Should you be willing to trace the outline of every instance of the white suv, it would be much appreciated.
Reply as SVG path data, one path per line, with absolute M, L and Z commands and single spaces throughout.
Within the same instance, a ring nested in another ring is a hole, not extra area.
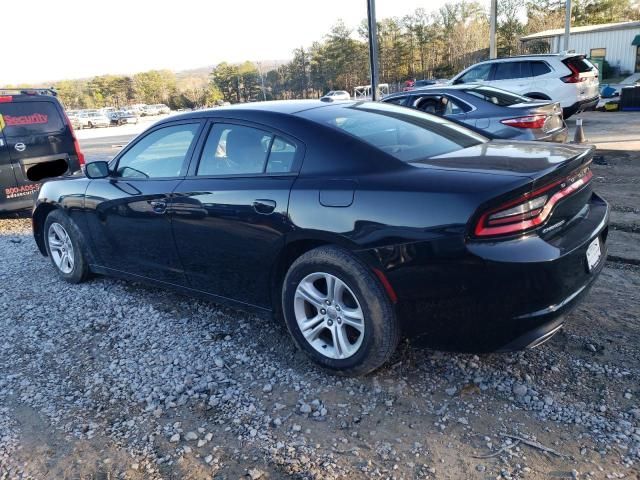
M 565 119 L 578 112 L 594 109 L 599 101 L 598 69 L 581 54 L 544 54 L 512 57 L 490 60 L 476 64 L 464 70 L 452 79 L 452 84 L 471 83 L 479 83 L 493 86 L 532 98 L 550 100 L 560 102 Z

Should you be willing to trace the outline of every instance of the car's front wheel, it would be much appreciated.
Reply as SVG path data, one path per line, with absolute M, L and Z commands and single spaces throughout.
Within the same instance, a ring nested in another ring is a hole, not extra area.
M 81 236 L 75 224 L 70 220 L 66 214 L 58 210 L 53 210 L 46 218 L 44 228 L 44 236 L 47 252 L 50 259 L 55 268 L 58 275 L 66 281 L 72 283 L 79 283 L 86 279 L 89 275 L 89 269 L 87 260 L 84 251 L 84 247 Z
M 346 250 L 332 246 L 325 246 L 310 251 L 304 254 L 293 263 L 285 277 L 282 296 L 284 317 L 289 331 L 298 347 L 314 361 L 324 367 L 344 375 L 363 375 L 380 367 L 391 357 L 399 341 L 400 331 L 393 306 L 380 282 L 364 264 Z

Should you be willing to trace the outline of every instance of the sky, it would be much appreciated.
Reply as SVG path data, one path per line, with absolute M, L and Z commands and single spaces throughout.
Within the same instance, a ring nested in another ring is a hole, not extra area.
M 28 2 L 4 2 L 0 10 L 0 85 L 38 82 L 87 77 L 104 74 L 130 74 L 151 69 L 167 68 L 175 71 L 213 65 L 223 61 L 289 60 L 293 49 L 321 39 L 338 19 L 355 28 L 366 15 L 366 0 L 158 0 L 32 0 Z M 428 11 L 436 10 L 447 0 L 376 0 L 377 18 L 405 15 L 420 7 Z M 481 0 L 488 8 L 489 0 Z

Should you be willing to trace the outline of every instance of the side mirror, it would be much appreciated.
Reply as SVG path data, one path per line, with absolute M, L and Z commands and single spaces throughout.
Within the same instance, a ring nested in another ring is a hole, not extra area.
M 110 175 L 108 162 L 104 161 L 96 161 L 85 164 L 85 174 L 87 178 L 92 179 L 96 179 L 105 178 Z

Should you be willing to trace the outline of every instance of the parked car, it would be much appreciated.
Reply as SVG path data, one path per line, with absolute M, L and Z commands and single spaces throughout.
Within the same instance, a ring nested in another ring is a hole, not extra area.
M 170 109 L 167 105 L 163 104 L 158 104 L 154 105 L 157 109 L 160 115 L 161 114 L 169 114 L 171 110 Z
M 404 87 L 403 86 L 403 91 L 410 91 L 414 89 L 434 85 L 437 83 L 436 80 L 430 80 L 425 79 L 421 80 L 410 80 L 406 81 Z
M 607 250 L 608 204 L 592 191 L 590 166 L 594 148 L 542 143 L 491 141 L 453 122 L 404 107 L 376 102 L 323 102 L 310 100 L 255 103 L 187 113 L 163 119 L 131 142 L 110 162 L 87 163 L 85 177 L 47 182 L 40 191 L 33 217 L 35 242 L 63 280 L 78 284 L 92 272 L 147 282 L 261 313 L 281 313 L 296 345 L 318 364 L 343 374 L 364 374 L 387 362 L 402 336 L 424 335 L 434 345 L 477 351 L 514 350 L 541 344 L 561 328 L 566 314 L 582 299 L 602 269 Z
M 578 112 L 595 109 L 600 99 L 598 73 L 598 69 L 581 54 L 543 54 L 502 58 L 481 62 L 464 70 L 452 79 L 452 84 L 473 83 L 481 83 L 536 99 L 559 101 L 563 109 L 563 115 L 566 119 Z
M 155 105 L 147 105 L 143 107 L 141 115 L 144 116 L 152 116 L 159 115 L 160 113 L 160 109 Z
M 464 84 L 460 85 L 428 87 L 390 95 L 381 101 L 409 107 L 456 121 L 481 131 L 492 138 L 527 140 L 540 140 L 558 142 L 566 142 L 568 129 L 563 119 L 559 102 L 535 100 L 489 86 L 473 84 Z
M 110 118 L 111 125 L 115 126 L 119 126 L 127 124 L 137 124 L 139 120 L 137 116 L 133 114 L 126 111 L 117 111 L 110 114 L 109 118 Z
M 342 90 L 339 90 L 335 91 L 330 91 L 320 98 L 326 101 L 329 100 L 329 101 L 338 100 L 349 100 L 351 99 L 350 94 L 346 91 Z
M 106 115 L 96 110 L 87 111 L 80 113 L 77 117 L 78 124 L 80 129 L 87 128 L 109 127 L 111 124 L 110 118 Z
M 52 90 L 42 89 L 16 90 L 0 88 L 0 213 L 13 212 L 32 208 L 35 194 L 46 179 L 63 175 L 70 175 L 78 171 L 84 163 L 84 158 L 70 122 L 67 118 L 61 105 Z

